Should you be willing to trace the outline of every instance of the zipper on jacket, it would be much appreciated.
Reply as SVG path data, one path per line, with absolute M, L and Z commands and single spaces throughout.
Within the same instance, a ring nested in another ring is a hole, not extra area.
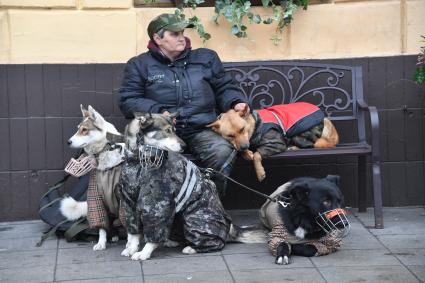
M 176 90 L 177 100 L 176 106 L 177 105 L 179 108 L 181 100 L 180 98 L 182 95 L 182 88 L 180 79 L 177 74 L 172 68 L 171 70 L 174 75 L 174 82 Z M 171 65 L 168 66 L 172 67 Z
M 182 73 L 185 78 L 187 88 L 188 92 L 188 98 L 187 98 L 189 103 L 191 103 L 191 99 L 193 98 L 193 91 L 191 83 L 188 72 L 187 73 L 186 67 L 187 63 L 185 60 L 183 68 L 183 73 Z

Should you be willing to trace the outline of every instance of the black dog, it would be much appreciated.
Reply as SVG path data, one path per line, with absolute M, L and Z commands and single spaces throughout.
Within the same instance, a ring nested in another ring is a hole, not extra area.
M 290 254 L 310 257 L 324 255 L 331 253 L 339 249 L 342 237 L 346 236 L 350 227 L 344 211 L 341 207 L 343 200 L 342 194 L 338 187 L 339 180 L 339 176 L 329 175 L 326 178 L 320 179 L 305 177 L 298 178 L 286 183 L 280 187 L 270 196 L 278 201 L 277 202 L 267 201 L 262 207 L 260 211 L 260 217 L 264 225 L 272 231 L 269 234 L 268 243 L 269 249 L 276 258 L 276 264 L 290 264 Z

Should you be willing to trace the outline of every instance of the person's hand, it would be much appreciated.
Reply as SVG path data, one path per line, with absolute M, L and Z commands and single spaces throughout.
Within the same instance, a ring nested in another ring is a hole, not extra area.
M 172 114 L 170 112 L 166 111 L 165 110 L 162 114 L 165 116 L 169 116 Z M 172 120 L 172 121 L 175 126 L 176 122 L 176 120 L 175 116 Z
M 250 108 L 248 104 L 246 103 L 238 103 L 234 105 L 233 109 L 238 112 L 240 112 L 245 111 L 245 107 L 246 108 L 246 112 L 249 113 L 250 113 Z

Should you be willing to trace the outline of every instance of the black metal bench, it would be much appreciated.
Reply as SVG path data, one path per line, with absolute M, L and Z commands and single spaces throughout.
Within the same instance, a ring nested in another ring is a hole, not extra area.
M 254 109 L 264 108 L 275 104 L 289 103 L 304 101 L 312 103 L 320 107 L 328 118 L 334 122 L 340 135 L 340 143 L 335 149 L 305 149 L 293 151 L 288 151 L 269 157 L 274 160 L 286 160 L 298 158 L 307 158 L 323 156 L 357 156 L 358 184 L 358 204 L 360 213 L 366 211 L 367 165 L 367 156 L 371 156 L 371 163 L 375 224 L 375 228 L 383 228 L 382 199 L 379 150 L 379 126 L 378 113 L 376 107 L 367 105 L 363 98 L 362 71 L 361 67 L 342 66 L 325 64 L 269 61 L 262 62 L 225 63 L 226 71 L 231 73 L 251 103 Z M 370 136 L 370 144 L 366 138 L 367 132 Z M 369 117 L 370 124 L 367 124 L 366 116 Z M 338 127 L 345 123 L 344 127 Z M 344 133 L 341 129 L 346 129 Z

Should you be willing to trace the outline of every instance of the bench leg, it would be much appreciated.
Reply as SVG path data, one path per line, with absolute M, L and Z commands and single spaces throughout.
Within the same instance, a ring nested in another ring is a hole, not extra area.
M 374 205 L 375 227 L 377 229 L 382 229 L 384 228 L 383 217 L 382 196 L 382 192 L 380 167 L 380 163 L 375 161 L 372 165 L 373 181 L 373 191 Z
M 367 156 L 363 155 L 362 156 L 358 156 L 358 204 L 359 212 L 366 212 L 366 189 L 367 183 L 366 174 L 367 166 L 366 161 L 366 157 Z

